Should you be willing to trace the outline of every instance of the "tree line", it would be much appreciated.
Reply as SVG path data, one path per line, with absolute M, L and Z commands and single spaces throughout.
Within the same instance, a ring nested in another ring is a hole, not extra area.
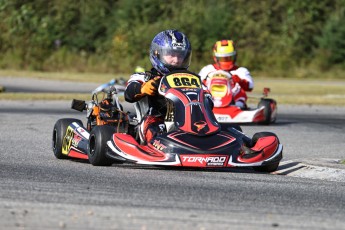
M 320 73 L 334 69 L 345 70 L 345 0 L 236 0 L 164 0 L 96 0 L 0 0 L 0 69 L 23 69 L 49 71 L 64 71 L 129 73 L 133 72 L 135 66 L 140 65 L 146 68 L 150 67 L 148 55 L 150 44 L 154 36 L 160 31 L 173 28 L 182 31 L 189 37 L 193 49 L 191 70 L 197 72 L 202 66 L 212 62 L 212 45 L 219 39 L 234 39 L 238 52 L 238 63 L 252 70 L 268 73 L 278 73 L 286 77 L 295 70 L 308 69 Z

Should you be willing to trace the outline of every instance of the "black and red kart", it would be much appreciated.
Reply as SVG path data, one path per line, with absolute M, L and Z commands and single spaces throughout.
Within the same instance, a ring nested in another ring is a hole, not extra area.
M 159 80 L 158 93 L 166 98 L 168 110 L 165 120 L 167 131 L 157 136 L 149 143 L 140 142 L 140 122 L 146 112 L 144 107 L 140 106 L 140 103 L 136 104 L 137 116 L 132 118 L 122 111 L 120 106 L 111 104 L 106 109 L 113 112 L 107 116 L 99 116 L 100 120 L 105 119 L 114 120 L 114 123 L 101 123 L 85 128 L 80 120 L 74 119 L 61 119 L 56 122 L 53 133 L 53 150 L 56 157 L 61 158 L 70 157 L 86 159 L 93 165 L 110 165 L 118 163 L 130 163 L 146 165 L 209 168 L 252 167 L 258 171 L 271 172 L 276 170 L 282 157 L 283 147 L 276 135 L 270 132 L 258 132 L 251 138 L 244 134 L 239 127 L 220 125 L 213 114 L 206 92 L 203 88 L 199 76 L 189 71 L 170 73 Z M 82 107 L 90 110 L 86 103 Z

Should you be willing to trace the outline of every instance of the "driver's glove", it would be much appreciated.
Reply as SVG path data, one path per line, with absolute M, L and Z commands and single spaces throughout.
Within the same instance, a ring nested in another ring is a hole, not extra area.
M 249 82 L 244 79 L 242 79 L 238 76 L 236 75 L 232 75 L 232 79 L 234 83 L 238 83 L 241 87 L 243 90 L 247 91 L 251 91 L 251 89 L 249 87 Z
M 153 96 L 157 94 L 158 93 L 158 89 L 157 91 L 158 86 L 157 81 L 160 77 L 155 77 L 155 78 L 148 81 L 143 84 L 141 88 L 141 94 L 146 95 Z

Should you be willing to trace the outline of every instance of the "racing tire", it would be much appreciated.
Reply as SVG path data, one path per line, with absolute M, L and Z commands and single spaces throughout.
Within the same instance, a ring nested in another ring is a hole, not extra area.
M 255 166 L 251 167 L 256 171 L 261 172 L 266 172 L 268 173 L 276 171 L 279 165 L 280 161 L 279 161 L 271 164 L 259 166 Z M 255 133 L 252 139 L 252 146 L 254 146 L 258 140 L 258 139 L 262 137 L 273 136 L 277 137 L 277 135 L 273 133 L 269 132 L 258 132 L 260 133 Z M 278 143 L 280 143 L 279 140 L 280 139 L 278 139 Z
M 101 126 L 96 126 L 92 129 L 90 133 L 89 144 L 88 158 L 90 163 L 95 166 L 109 166 L 113 164 L 114 160 L 110 159 L 106 156 L 107 146 L 107 141 L 108 141 L 113 137 L 111 136 L 115 133 L 115 129 L 113 126 L 103 125 Z
M 72 123 L 75 122 L 79 124 L 81 126 L 83 126 L 82 121 L 78 119 L 68 118 L 62 118 L 64 119 L 60 119 L 55 123 L 52 136 L 52 145 L 54 156 L 58 159 L 64 159 L 68 158 L 67 155 L 63 154 L 62 151 L 62 147 L 63 139 L 66 134 L 67 127 Z
M 276 117 L 273 110 L 272 109 L 271 105 L 277 106 L 277 104 L 275 100 L 266 98 L 262 98 L 258 104 L 258 108 L 264 106 L 264 115 L 265 119 L 263 121 L 259 122 L 261 124 L 268 125 L 272 123 L 275 123 L 276 119 Z

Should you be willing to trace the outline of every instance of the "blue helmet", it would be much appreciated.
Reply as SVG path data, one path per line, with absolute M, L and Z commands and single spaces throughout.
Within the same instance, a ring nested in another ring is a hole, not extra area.
M 152 41 L 150 49 L 150 60 L 153 67 L 159 72 L 163 74 L 166 74 L 174 70 L 184 69 L 188 69 L 191 59 L 192 54 L 192 50 L 191 45 L 187 37 L 182 33 L 176 30 L 166 30 L 157 34 Z

